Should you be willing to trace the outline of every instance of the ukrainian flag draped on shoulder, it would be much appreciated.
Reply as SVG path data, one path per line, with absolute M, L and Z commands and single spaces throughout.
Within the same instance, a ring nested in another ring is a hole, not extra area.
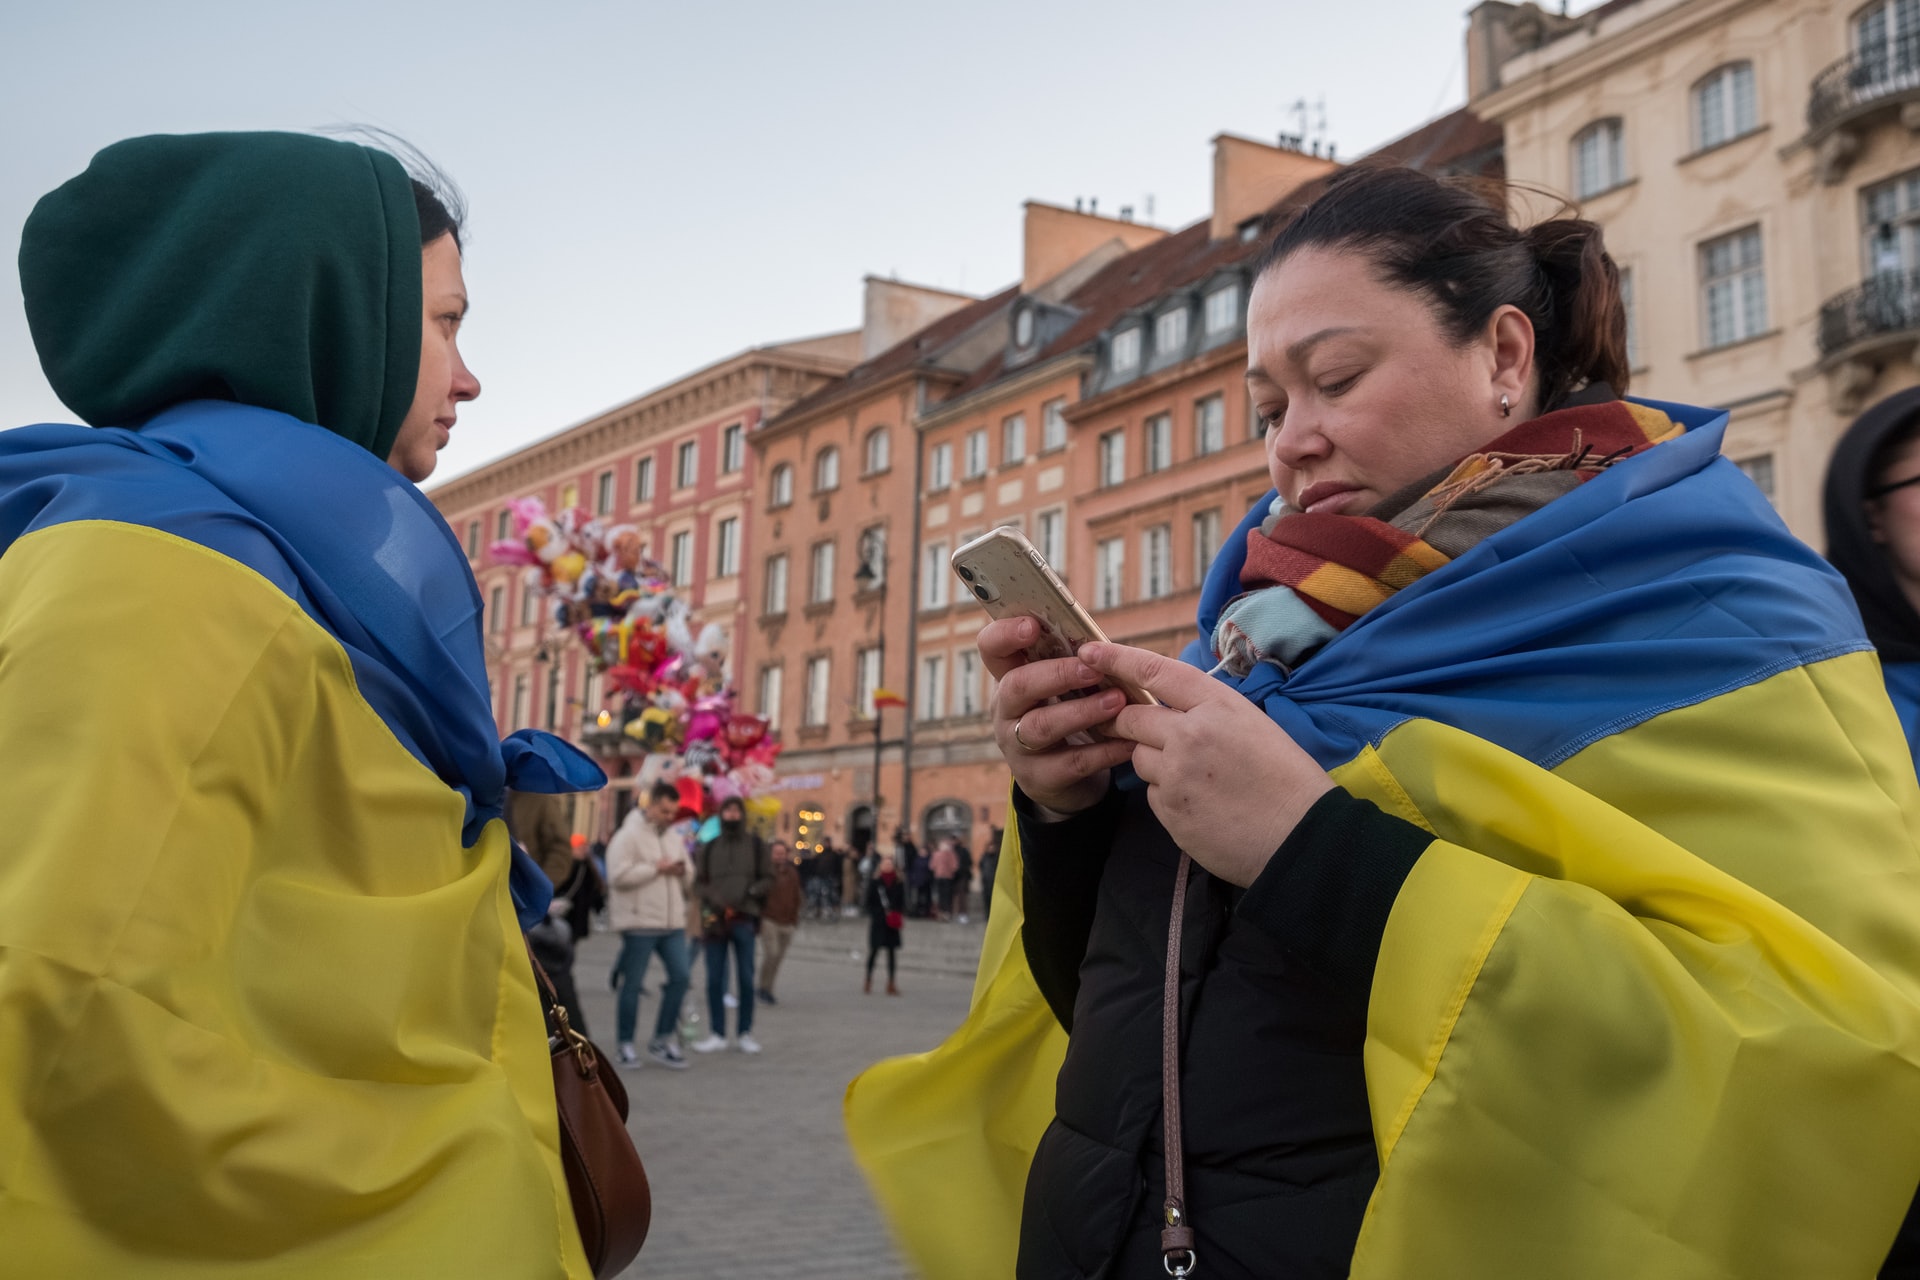
M 1859 620 L 1840 578 L 1786 530 L 1758 492 L 1719 452 L 1725 414 L 1651 403 L 1689 430 L 1606 471 L 1373 607 L 1290 675 L 1267 663 L 1235 681 L 1348 789 L 1434 834 L 1397 898 L 1382 943 L 1369 1005 L 1365 1068 L 1381 1170 L 1354 1256 L 1354 1277 L 1868 1277 L 1878 1269 L 1920 1177 L 1920 789 Z M 1026 1164 L 1048 1120 L 1064 1039 L 1027 970 L 1021 946 L 1017 824 L 1011 819 L 969 1019 L 933 1053 L 878 1064 L 850 1086 L 846 1117 L 855 1152 L 911 1258 L 931 1279 L 1011 1273 Z M 1199 623 L 1211 636 L 1266 504 L 1248 516 L 1207 579 Z
M 135 430 L 38 425 L 0 434 L 0 819 L 0 1229 L 9 1275 L 121 1277 L 586 1276 L 565 1186 L 542 1018 L 519 933 L 518 913 L 541 914 L 550 888 L 497 822 L 507 785 L 554 793 L 603 783 L 593 762 L 545 734 L 497 741 L 487 692 L 477 586 L 450 529 L 420 493 L 361 445 L 280 412 L 205 400 L 167 409 Z

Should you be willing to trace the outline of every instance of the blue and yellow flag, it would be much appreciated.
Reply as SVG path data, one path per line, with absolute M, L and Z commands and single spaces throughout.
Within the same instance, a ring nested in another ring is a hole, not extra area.
M 1786 530 L 1758 492 L 1719 452 L 1725 414 L 1657 404 L 1689 432 L 1609 470 L 1377 606 L 1290 676 L 1264 665 L 1238 684 L 1347 788 L 1434 835 L 1398 896 L 1380 946 L 1363 1059 L 1381 1169 L 1353 1258 L 1354 1277 L 1869 1277 L 1879 1268 L 1920 1176 L 1920 788 L 1853 605 L 1840 578 Z M 909 1257 L 929 1280 L 1012 1274 L 1027 1163 L 1048 1121 L 1065 1040 L 1028 972 L 1022 949 L 1018 828 L 1012 817 L 969 1018 L 938 1050 L 876 1065 L 849 1087 L 846 1121 L 855 1152 Z M 1262 502 L 1228 543 L 1203 592 L 1202 636 L 1237 587 L 1245 533 L 1266 511 Z
M 565 792 L 604 781 L 590 760 L 542 735 L 498 742 L 487 695 L 477 586 L 450 529 L 420 493 L 364 448 L 289 416 L 236 404 L 199 402 L 168 410 L 137 431 L 41 426 L 0 433 L 0 1174 L 0 1272 L 33 1277 L 586 1277 L 562 1168 L 544 1025 L 518 927 L 510 867 L 524 910 L 539 911 L 550 888 L 497 822 L 506 786 Z

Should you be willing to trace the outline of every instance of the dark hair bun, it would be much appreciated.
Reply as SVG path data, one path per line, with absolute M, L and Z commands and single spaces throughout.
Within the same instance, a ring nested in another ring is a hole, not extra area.
M 1540 410 L 1555 408 L 1571 393 L 1591 383 L 1604 383 L 1619 395 L 1627 392 L 1630 373 L 1626 352 L 1626 321 L 1617 268 L 1605 251 L 1600 226 L 1584 219 L 1558 216 L 1521 231 L 1507 216 L 1505 184 L 1443 179 L 1402 166 L 1357 166 L 1341 174 L 1278 231 L 1256 268 L 1256 276 L 1310 245 L 1363 252 L 1388 282 L 1426 297 L 1455 341 L 1467 342 L 1480 333 L 1496 309 L 1510 304 L 1525 314 L 1535 329 L 1535 365 Z

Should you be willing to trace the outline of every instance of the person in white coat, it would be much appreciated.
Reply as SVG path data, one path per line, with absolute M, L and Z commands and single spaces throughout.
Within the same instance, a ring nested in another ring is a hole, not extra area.
M 687 1063 L 675 1037 L 683 999 L 691 981 L 686 926 L 690 865 L 681 835 L 673 830 L 680 804 L 679 793 L 670 783 L 655 783 L 645 806 L 629 812 L 606 848 L 610 924 L 622 937 L 622 947 L 612 975 L 617 989 L 617 1053 L 620 1066 L 631 1069 L 641 1064 L 634 1042 L 643 977 L 652 956 L 658 951 L 667 975 L 647 1056 L 666 1067 L 683 1070 Z

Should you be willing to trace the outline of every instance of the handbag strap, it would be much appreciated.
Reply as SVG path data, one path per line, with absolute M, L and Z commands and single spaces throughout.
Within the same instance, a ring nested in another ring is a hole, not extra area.
M 556 1057 L 569 1048 L 575 1056 L 577 1069 L 583 1079 L 591 1077 L 595 1070 L 593 1048 L 590 1041 L 572 1026 L 554 985 L 532 950 L 530 942 L 523 933 L 523 940 L 532 969 L 538 980 L 536 986 L 540 996 L 549 1035 L 549 1053 Z
M 1196 1268 L 1195 1234 L 1188 1219 L 1184 1199 L 1184 1167 L 1182 1141 L 1179 1056 L 1180 1022 L 1180 954 L 1185 903 L 1191 860 L 1183 851 L 1176 872 L 1170 919 L 1163 994 L 1162 1077 L 1166 1199 L 1161 1244 L 1165 1271 L 1177 1279 L 1191 1274 Z

